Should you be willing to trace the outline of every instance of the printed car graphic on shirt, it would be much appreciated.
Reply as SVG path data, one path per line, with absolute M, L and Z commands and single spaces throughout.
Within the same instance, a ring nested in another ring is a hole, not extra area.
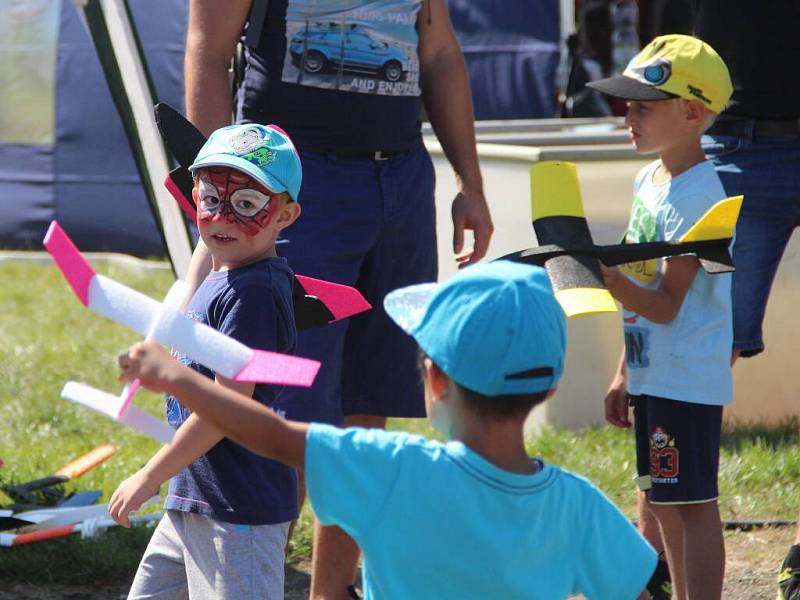
M 328 70 L 339 69 L 380 77 L 391 82 L 401 81 L 405 76 L 404 66 L 408 58 L 403 51 L 377 39 L 369 33 L 367 29 L 356 25 L 341 27 L 336 24 L 323 25 L 318 23 L 316 26 L 298 31 L 291 39 L 289 50 L 294 64 L 308 73 L 318 73 Z

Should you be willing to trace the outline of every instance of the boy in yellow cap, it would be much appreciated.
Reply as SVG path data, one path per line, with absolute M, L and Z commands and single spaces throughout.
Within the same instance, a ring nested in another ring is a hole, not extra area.
M 625 344 L 618 370 L 605 397 L 606 419 L 615 426 L 630 427 L 629 404 L 634 410 L 637 453 L 637 469 L 642 521 L 655 517 L 661 532 L 677 599 L 721 597 L 725 557 L 717 485 L 722 408 L 732 400 L 731 354 L 732 350 L 731 274 L 708 275 L 693 254 L 603 269 L 604 279 L 613 296 L 623 304 Z M 655 38 L 631 62 L 622 75 L 589 83 L 590 88 L 627 100 L 629 110 L 625 120 L 637 154 L 657 153 L 659 158 L 639 171 L 634 184 L 634 198 L 626 240 L 634 243 L 678 240 L 708 208 L 727 196 L 711 163 L 704 157 L 700 138 L 729 100 L 732 90 L 729 72 L 719 55 L 704 42 L 686 35 L 668 35 Z M 670 591 L 651 590 L 656 598 L 669 598 Z

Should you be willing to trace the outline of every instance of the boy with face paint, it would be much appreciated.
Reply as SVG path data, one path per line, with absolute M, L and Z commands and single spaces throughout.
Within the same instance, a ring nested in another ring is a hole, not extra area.
M 544 269 L 503 260 L 471 266 L 443 284 L 421 284 L 394 291 L 383 301 L 387 314 L 419 344 L 427 411 L 435 427 L 450 441 L 444 443 L 401 432 L 290 422 L 239 394 L 212 383 L 171 360 L 156 342 L 139 343 L 119 359 L 123 381 L 138 377 L 147 388 L 173 394 L 212 425 L 254 452 L 302 469 L 313 509 L 322 523 L 339 526 L 356 540 L 364 554 L 364 598 L 462 598 L 563 598 L 581 593 L 587 598 L 644 599 L 643 589 L 657 561 L 655 552 L 617 508 L 589 481 L 527 454 L 522 430 L 529 411 L 552 394 L 563 371 L 566 346 L 566 322 Z
M 177 430 L 172 443 L 161 448 L 145 466 L 119 486 L 111 498 L 108 511 L 120 524 L 129 525 L 128 516 L 171 477 L 164 515 L 145 551 L 128 598 L 283 598 L 285 544 L 290 522 L 298 517 L 296 473 L 291 467 L 257 455 L 224 436 L 223 432 L 195 415 L 173 395 L 166 396 L 167 419 Z M 276 256 L 275 243 L 280 231 L 295 221 L 300 213 L 298 198 L 302 175 L 299 157 L 289 137 L 275 125 L 234 125 L 214 131 L 190 168 L 195 180 L 193 194 L 197 208 L 197 227 L 212 256 L 213 268 L 187 305 L 187 315 L 257 349 L 287 353 L 295 352 L 296 336 L 291 292 L 293 274 L 285 260 Z M 218 386 L 242 393 L 254 406 L 271 407 L 281 391 L 276 386 L 245 384 L 223 378 L 182 354 L 171 362 L 184 364 Z

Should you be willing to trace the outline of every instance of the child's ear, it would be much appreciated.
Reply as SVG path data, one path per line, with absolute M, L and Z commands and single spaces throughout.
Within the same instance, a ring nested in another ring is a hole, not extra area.
M 705 120 L 706 112 L 704 105 L 698 101 L 687 101 L 685 104 L 685 114 L 687 120 L 696 123 L 701 123 Z
M 439 400 L 443 399 L 446 395 L 450 379 L 431 359 L 426 357 L 423 362 L 423 367 L 425 371 L 425 376 L 431 391 L 434 399 Z
M 281 200 L 280 207 L 277 215 L 276 224 L 281 230 L 295 222 L 301 213 L 301 207 L 296 201 L 292 201 L 288 196 Z

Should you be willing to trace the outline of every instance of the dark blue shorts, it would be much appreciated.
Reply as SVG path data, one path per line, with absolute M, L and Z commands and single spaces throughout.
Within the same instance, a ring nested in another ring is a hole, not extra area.
M 386 160 L 338 158 L 330 154 L 302 152 L 303 180 L 299 201 L 302 209 L 299 219 L 284 232 L 278 250 L 296 273 L 356 287 L 373 306 L 371 310 L 336 324 L 299 332 L 297 355 L 319 359 L 322 367 L 313 387 L 309 389 L 285 387 L 276 404 L 290 419 L 341 424 L 345 415 L 365 414 L 378 416 L 425 417 L 421 380 L 416 365 L 416 342 L 388 318 L 381 304 L 388 291 L 412 284 L 435 281 L 437 277 L 433 164 L 421 143 L 414 151 Z
M 648 491 L 650 502 L 658 504 L 676 504 L 708 502 L 718 498 L 718 467 L 723 407 L 685 402 L 645 395 L 630 396 L 630 403 L 634 410 L 637 461 L 638 485 L 641 490 Z
M 732 295 L 734 346 L 744 358 L 764 351 L 762 324 L 771 287 L 784 250 L 793 231 L 800 222 L 800 136 L 755 136 L 745 119 L 740 122 L 742 135 L 703 136 L 703 149 L 712 162 L 727 194 L 731 196 L 744 194 L 744 201 L 737 224 L 733 255 L 736 269 L 732 279 Z

